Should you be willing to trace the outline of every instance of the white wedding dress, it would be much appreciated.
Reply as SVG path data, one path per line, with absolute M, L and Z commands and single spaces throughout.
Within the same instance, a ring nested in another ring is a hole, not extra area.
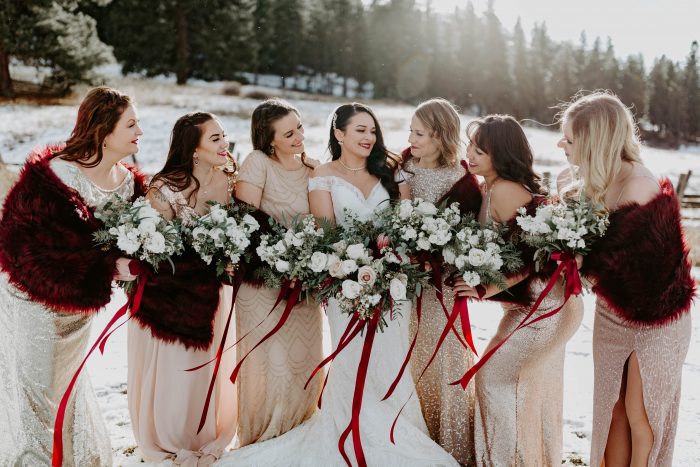
M 405 302 L 383 332 L 376 335 L 369 364 L 360 418 L 360 431 L 365 458 L 369 466 L 459 466 L 453 457 L 430 439 L 417 397 L 414 393 L 414 384 L 408 367 L 393 394 L 386 402 L 381 400 L 398 373 L 409 346 L 408 328 L 412 305 Z M 323 395 L 322 408 L 311 419 L 281 436 L 227 453 L 216 465 L 227 466 L 346 466 L 338 448 L 339 438 L 350 422 L 354 388 L 364 337 L 359 334 L 331 364 L 329 380 Z M 331 193 L 336 221 L 342 225 L 345 220 L 345 208 L 356 214 L 362 219 L 368 219 L 376 207 L 390 198 L 380 182 L 374 187 L 367 198 L 353 185 L 340 177 L 326 176 L 309 179 L 309 190 L 325 190 Z M 333 350 L 336 346 L 350 319 L 337 309 L 337 304 L 331 301 L 326 309 L 328 318 Z M 411 396 L 395 428 L 395 444 L 391 443 L 389 435 L 392 423 L 401 407 L 401 405 Z M 345 450 L 353 464 L 357 466 L 351 435 L 345 443 Z

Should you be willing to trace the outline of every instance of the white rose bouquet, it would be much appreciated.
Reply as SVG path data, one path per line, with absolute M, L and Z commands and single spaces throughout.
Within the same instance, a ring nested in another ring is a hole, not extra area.
M 522 266 L 522 261 L 514 245 L 504 239 L 505 230 L 494 225 L 483 228 L 472 216 L 466 216 L 457 227 L 454 239 L 443 248 L 442 254 L 445 263 L 455 267 L 459 276 L 470 286 L 494 284 L 504 289 L 506 274 L 518 271 Z
M 568 252 L 571 256 L 580 255 L 585 256 L 593 242 L 605 234 L 609 221 L 607 212 L 595 206 L 582 196 L 576 199 L 554 204 L 544 204 L 537 207 L 534 215 L 528 215 L 525 208 L 519 208 L 516 221 L 522 231 L 520 240 L 530 247 L 535 248 L 534 259 L 538 272 L 550 259 L 553 252 Z
M 286 282 L 296 279 L 304 291 L 308 292 L 317 288 L 326 276 L 322 271 L 327 271 L 329 263 L 335 255 L 332 244 L 339 239 L 339 230 L 330 223 L 322 222 L 317 227 L 315 218 L 311 215 L 294 217 L 288 229 L 279 224 L 272 227 L 272 234 L 263 234 L 260 239 L 260 243 L 255 251 L 265 266 L 259 273 L 268 287 L 279 288 Z
M 141 197 L 132 202 L 125 200 L 118 196 L 114 196 L 95 209 L 95 217 L 103 222 L 105 227 L 94 233 L 94 239 L 97 244 L 107 247 L 116 247 L 127 256 L 149 263 L 157 272 L 159 263 L 168 260 L 174 269 L 171 257 L 181 253 L 184 249 L 179 222 L 166 220 L 153 208 L 145 197 Z
M 209 202 L 210 206 L 209 212 L 200 218 L 191 226 L 186 231 L 188 241 L 194 249 L 208 265 L 214 260 L 218 276 L 223 276 L 228 265 L 237 266 L 243 256 L 250 255 L 251 235 L 260 229 L 259 223 L 249 212 L 248 208 L 240 204 L 232 204 L 225 206 L 215 202 Z
M 407 256 L 396 255 L 390 248 L 380 248 L 376 243 L 377 231 L 372 221 L 362 222 L 355 219 L 343 233 L 343 240 L 333 244 L 334 252 L 328 256 L 328 261 L 323 271 L 327 274 L 323 281 L 318 295 L 319 301 L 326 301 L 331 298 L 336 299 L 342 312 L 351 315 L 356 313 L 361 320 L 369 320 L 375 313 L 380 312 L 379 327 L 381 331 L 387 324 L 386 316 L 398 311 L 397 302 L 410 301 L 418 294 L 427 281 L 427 273 L 419 271 L 418 266 L 410 263 Z
M 415 257 L 422 253 L 440 252 L 442 248 L 452 239 L 455 227 L 460 223 L 461 217 L 458 203 L 442 208 L 436 206 L 432 203 L 417 198 L 413 200 L 403 200 L 377 211 L 374 222 L 377 229 L 384 234 L 399 255 Z

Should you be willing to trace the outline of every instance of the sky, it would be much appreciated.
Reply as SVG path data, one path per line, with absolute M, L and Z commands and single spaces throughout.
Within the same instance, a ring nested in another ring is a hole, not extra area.
M 495 0 L 494 5 L 495 12 L 507 30 L 511 32 L 519 16 L 527 35 L 535 22 L 545 22 L 551 38 L 558 41 L 569 40 L 578 44 L 581 31 L 586 30 L 589 47 L 596 36 L 600 36 L 604 45 L 609 35 L 618 57 L 626 57 L 631 54 L 642 53 L 646 65 L 652 65 L 654 59 L 664 54 L 675 61 L 684 61 L 689 52 L 693 40 L 700 40 L 700 0 L 588 0 L 584 1 L 558 0 Z M 432 10 L 448 13 L 453 12 L 456 6 L 464 7 L 468 0 L 431 0 Z M 487 9 L 488 0 L 471 0 L 478 15 Z M 417 0 L 425 6 L 428 0 Z

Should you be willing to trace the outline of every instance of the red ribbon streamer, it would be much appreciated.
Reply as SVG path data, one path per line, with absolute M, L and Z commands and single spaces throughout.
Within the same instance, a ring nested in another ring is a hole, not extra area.
M 387 392 L 382 400 L 386 400 L 392 395 L 400 380 L 408 364 L 417 340 L 418 332 L 420 327 L 422 308 L 422 294 L 417 297 L 416 316 L 416 329 L 413 337 L 408 351 L 403 363 L 395 379 L 390 386 Z
M 352 437 L 354 452 L 359 467 L 365 467 L 367 466 L 361 442 L 360 429 L 360 415 L 363 395 L 373 343 L 381 314 L 380 307 L 372 316 L 367 324 L 367 330 L 360 359 L 358 371 L 356 379 L 352 405 L 352 413 L 350 422 L 348 426 L 341 435 L 338 445 L 341 455 L 348 465 L 352 466 L 344 446 L 347 438 L 351 433 Z
M 125 315 L 130 307 L 132 310 L 132 315 L 138 312 L 147 278 L 147 270 L 140 263 L 132 260 L 129 265 L 131 273 L 138 276 L 138 286 L 135 294 L 129 297 L 127 301 L 112 317 L 90 349 L 73 376 L 61 399 L 57 412 L 54 424 L 54 433 L 52 463 L 52 467 L 61 467 L 63 462 L 63 448 L 62 433 L 65 416 L 69 399 L 76 381 L 89 357 L 99 345 L 99 348 L 102 353 L 107 339 L 118 327 L 111 332 L 109 331 L 112 327 L 119 319 Z
M 553 316 L 559 312 L 566 304 L 571 295 L 581 294 L 582 286 L 575 257 L 572 253 L 566 252 L 555 252 L 551 254 L 551 259 L 560 262 L 551 277 L 546 287 L 541 293 L 528 313 L 518 325 L 508 335 L 492 348 L 457 381 L 450 384 L 453 385 L 460 384 L 464 390 L 478 371 L 505 342 L 517 331 L 536 322 Z M 528 321 L 554 287 L 562 272 L 564 273 L 565 279 L 565 293 L 563 303 L 553 310 Z
M 221 361 L 229 329 L 234 307 L 235 299 L 241 284 L 241 280 L 235 280 L 233 286 L 233 294 L 230 308 L 226 323 L 216 355 L 215 359 L 216 361 L 211 378 L 200 421 L 197 432 L 198 435 L 204 426 L 206 421 L 213 391 Z
M 291 313 L 292 310 L 297 303 L 302 290 L 302 286 L 300 281 L 297 281 L 293 288 L 291 290 L 291 294 L 277 324 L 240 360 L 234 369 L 230 377 L 231 382 L 235 384 L 237 378 L 243 363 L 248 356 L 258 347 L 280 330 L 286 322 Z

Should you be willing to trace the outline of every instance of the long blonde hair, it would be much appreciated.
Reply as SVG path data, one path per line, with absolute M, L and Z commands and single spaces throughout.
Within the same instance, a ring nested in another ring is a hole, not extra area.
M 611 185 L 621 171 L 623 161 L 641 163 L 638 130 L 630 111 L 615 94 L 605 91 L 598 91 L 584 96 L 575 96 L 574 100 L 564 111 L 561 118 L 562 126 L 570 122 L 573 140 L 573 158 L 578 166 L 578 177 L 581 181 L 581 187 L 594 203 L 604 205 L 605 197 Z
M 438 161 L 441 166 L 452 166 L 456 164 L 460 156 L 460 149 L 461 145 L 460 134 L 460 121 L 458 113 L 452 104 L 447 100 L 440 98 L 434 98 L 421 103 L 416 109 L 415 114 L 418 119 L 427 127 L 431 134 L 437 141 L 440 154 Z

